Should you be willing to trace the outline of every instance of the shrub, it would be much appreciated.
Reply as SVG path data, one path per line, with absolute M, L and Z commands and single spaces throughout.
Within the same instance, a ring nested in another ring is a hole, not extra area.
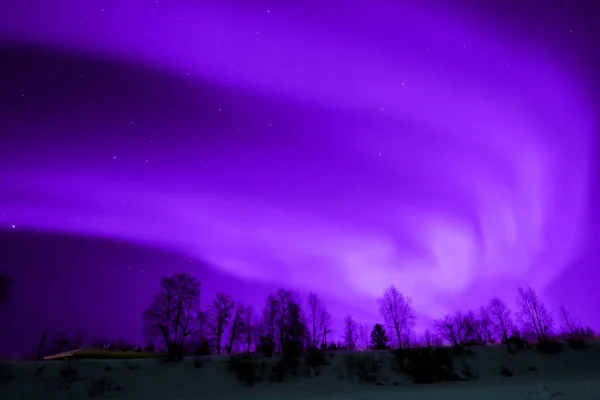
M 503 342 L 507 347 L 507 351 L 512 354 L 513 353 L 518 350 L 521 350 L 525 348 L 528 343 L 528 342 L 521 337 L 520 334 L 515 333 L 510 337 L 503 341 Z
M 507 377 L 511 377 L 513 376 L 513 372 L 504 365 L 502 365 L 501 368 L 501 375 Z
M 208 340 L 202 340 L 199 346 L 195 349 L 194 354 L 194 355 L 199 356 L 206 356 L 211 355 L 210 346 Z
M 274 351 L 275 345 L 274 341 L 273 340 L 270 335 L 263 335 L 265 336 L 260 336 L 258 344 L 256 350 L 257 353 L 261 353 L 265 355 L 267 357 L 272 357 Z
M 63 387 L 67 390 L 73 383 L 85 380 L 86 378 L 80 377 L 77 369 L 71 367 L 71 361 L 69 361 L 65 367 L 59 369 L 59 387 Z
M 276 382 L 283 382 L 284 379 L 286 374 L 286 368 L 284 363 L 282 360 L 278 362 L 272 367 L 272 370 L 271 381 Z
M 230 368 L 234 373 L 240 382 L 244 383 L 247 386 L 253 386 L 256 380 L 257 376 L 258 364 L 256 359 L 250 356 L 245 355 L 241 356 L 232 356 L 230 359 Z
M 523 339 L 520 335 L 515 334 L 510 337 L 503 342 L 507 345 L 513 345 L 518 349 L 522 349 L 526 346 L 527 341 Z
M 453 361 L 452 350 L 441 348 L 418 348 L 416 349 L 399 349 L 393 351 L 393 355 L 397 363 L 400 370 L 408 374 L 414 379 L 414 383 L 432 383 L 444 381 L 451 381 L 457 379 L 453 371 Z
M 91 398 L 95 398 L 95 397 L 104 395 L 109 392 L 113 391 L 116 388 L 114 379 L 105 377 L 101 378 L 90 381 L 90 385 L 88 391 L 88 396 Z
M 554 354 L 558 353 L 562 351 L 562 345 L 560 342 L 556 341 L 547 341 L 545 342 L 539 342 L 537 345 L 537 349 L 543 353 Z
M 267 362 L 266 361 L 262 361 L 260 364 L 260 366 L 256 380 L 257 382 L 261 382 L 265 380 L 266 378 L 266 373 L 268 366 Z
M 479 376 L 477 372 L 471 369 L 471 367 L 467 364 L 465 364 L 464 367 L 461 372 L 467 377 L 471 379 L 477 379 Z
M 306 358 L 306 366 L 315 368 L 319 366 L 327 364 L 326 363 L 326 359 L 324 351 L 319 350 L 314 348 L 309 348 L 308 351 Z
M 282 366 L 286 372 L 291 372 L 295 376 L 297 376 L 299 363 L 300 363 L 301 347 L 290 341 L 286 345 L 282 354 Z
M 574 349 L 584 349 L 588 346 L 585 340 L 586 339 L 574 337 L 576 338 L 571 338 L 567 339 L 567 342 L 568 346 Z
M 367 356 L 357 357 L 349 354 L 344 356 L 344 360 L 346 371 L 348 375 L 355 375 L 360 382 L 375 382 L 378 378 L 378 374 L 381 370 L 381 365 L 379 361 L 372 356 Z

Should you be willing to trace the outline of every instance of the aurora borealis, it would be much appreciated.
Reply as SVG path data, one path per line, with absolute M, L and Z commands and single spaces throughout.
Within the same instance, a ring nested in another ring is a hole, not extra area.
M 175 254 L 189 262 L 189 273 L 207 267 L 215 271 L 204 293 L 225 290 L 245 301 L 261 301 L 269 287 L 283 286 L 320 292 L 332 305 L 338 319 L 348 312 L 373 322 L 377 317 L 373 299 L 392 283 L 410 297 L 424 320 L 499 295 L 511 302 L 517 285 L 533 285 L 552 303 L 567 302 L 593 323 L 600 323 L 598 297 L 579 275 L 579 284 L 569 283 L 569 271 L 592 271 L 597 240 L 597 154 L 598 52 L 589 36 L 600 28 L 583 1 L 536 10 L 523 5 L 517 17 L 497 8 L 477 8 L 474 2 L 357 2 L 350 5 L 340 2 L 194 1 L 7 1 L 0 5 L 1 72 L 0 89 L 0 228 L 11 249 L 3 262 L 16 274 L 14 299 L 31 299 L 51 280 L 58 293 L 77 279 L 81 288 L 97 286 L 80 275 L 101 276 L 103 268 L 122 269 L 120 302 L 133 297 L 131 310 L 144 305 L 161 275 L 176 272 L 173 265 L 152 264 L 152 257 L 125 263 L 117 250 L 114 255 L 85 252 L 77 240 L 99 238 Z M 12 302 L 10 315 L 30 315 L 14 325 L 25 331 L 29 320 L 44 320 L 35 327 L 51 325 L 48 316 L 23 300 L 22 308 Z M 65 237 L 64 251 L 33 267 L 24 258 L 46 253 L 44 242 L 55 243 Z M 135 338 L 140 328 L 137 313 L 122 331 Z M 81 309 L 101 309 L 92 297 L 78 299 Z M 64 301 L 46 300 L 48 310 L 64 314 Z M 93 260 L 68 266 L 62 258 Z M 103 281 L 105 293 L 115 289 Z

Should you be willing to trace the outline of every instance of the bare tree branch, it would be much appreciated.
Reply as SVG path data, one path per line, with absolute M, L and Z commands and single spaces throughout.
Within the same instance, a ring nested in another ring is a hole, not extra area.
M 181 358 L 185 341 L 190 337 L 197 327 L 197 312 L 200 302 L 200 282 L 188 274 L 178 274 L 160 280 L 160 292 L 155 296 L 151 305 L 144 313 L 144 334 L 150 338 L 160 338 L 165 345 L 171 357 L 176 358 Z
M 524 331 L 529 331 L 534 333 L 540 343 L 544 343 L 548 341 L 548 336 L 552 328 L 553 323 L 551 315 L 547 310 L 535 291 L 530 287 L 525 288 L 519 288 L 516 300 L 518 310 L 517 317 L 521 324 Z
M 208 326 L 212 335 L 215 340 L 215 347 L 217 354 L 221 354 L 222 348 L 222 338 L 224 333 L 230 322 L 235 304 L 229 295 L 222 293 L 217 293 L 214 302 L 207 307 Z
M 383 297 L 379 299 L 379 311 L 389 329 L 395 334 L 394 340 L 399 347 L 402 347 L 403 341 L 403 336 L 409 336 L 414 326 L 415 317 L 410 298 L 406 297 L 401 293 L 392 285 L 384 291 Z

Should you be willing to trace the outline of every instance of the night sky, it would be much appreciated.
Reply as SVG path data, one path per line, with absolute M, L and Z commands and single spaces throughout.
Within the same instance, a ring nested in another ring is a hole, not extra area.
M 11 300 L 1 311 L 0 354 L 18 354 L 33 350 L 44 329 L 140 341 L 142 313 L 163 276 L 186 271 L 202 280 L 204 304 L 218 291 L 228 291 L 236 300 L 261 305 L 268 292 L 281 287 L 318 292 L 328 302 L 339 331 L 345 314 L 372 323 L 378 320 L 375 298 L 391 283 L 413 299 L 422 327 L 443 313 L 478 306 L 497 294 L 512 305 L 517 286 L 533 285 L 554 310 L 562 302 L 586 323 L 600 329 L 600 210 L 600 160 L 598 156 L 600 83 L 600 6 L 589 0 L 539 1 L 331 1 L 7 0 L 0 1 L 0 269 L 14 276 Z

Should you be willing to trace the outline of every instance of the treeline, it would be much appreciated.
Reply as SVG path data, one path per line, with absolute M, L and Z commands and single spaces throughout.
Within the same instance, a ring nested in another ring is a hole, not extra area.
M 497 297 L 475 310 L 445 315 L 434 321 L 433 328 L 420 335 L 415 332 L 415 312 L 410 298 L 404 295 L 392 285 L 384 291 L 378 302 L 381 321 L 373 326 L 358 322 L 350 315 L 346 316 L 338 340 L 333 340 L 332 316 L 322 298 L 311 292 L 305 302 L 292 290 L 281 289 L 268 295 L 262 309 L 256 310 L 250 305 L 241 304 L 225 293 L 219 293 L 205 306 L 201 307 L 201 283 L 189 274 L 177 274 L 160 280 L 160 289 L 143 315 L 143 331 L 150 350 L 156 346 L 175 360 L 187 355 L 229 354 L 257 352 L 270 356 L 275 352 L 297 354 L 305 350 L 339 349 L 358 350 L 417 347 L 438 347 L 446 344 L 460 349 L 466 346 L 500 343 L 509 345 L 535 341 L 541 346 L 551 346 L 556 340 L 564 340 L 577 347 L 595 335 L 590 327 L 584 327 L 561 306 L 557 324 L 535 291 L 530 287 L 518 289 L 515 303 L 517 312 L 513 315 L 506 303 Z

